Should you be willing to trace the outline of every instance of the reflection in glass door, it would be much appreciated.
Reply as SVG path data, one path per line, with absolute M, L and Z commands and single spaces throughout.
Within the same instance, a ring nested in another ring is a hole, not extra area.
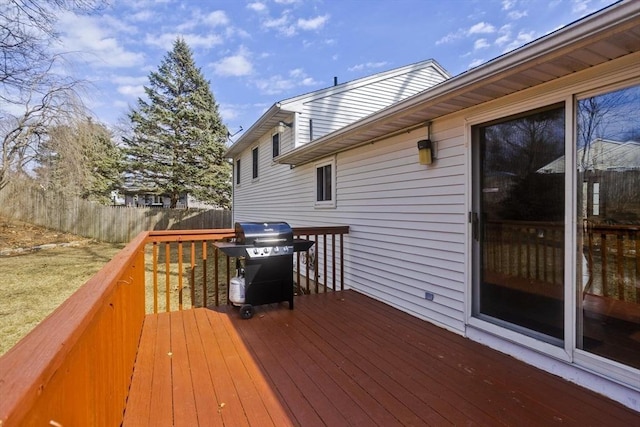
M 477 126 L 473 128 L 474 164 L 474 210 L 471 214 L 474 238 L 474 316 L 484 319 L 558 345 L 564 340 L 564 202 L 565 170 L 564 163 L 565 129 L 564 106 L 556 106 Z
M 640 369 L 640 85 L 628 88 L 579 100 L 577 104 L 578 124 L 576 145 L 577 157 L 577 215 L 577 284 L 578 327 L 577 348 Z

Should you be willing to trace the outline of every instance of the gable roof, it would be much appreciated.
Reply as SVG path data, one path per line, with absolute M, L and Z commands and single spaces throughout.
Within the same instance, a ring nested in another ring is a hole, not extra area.
M 440 74 L 445 78 L 451 78 L 450 74 L 433 59 L 429 59 L 350 81 L 282 100 L 274 104 L 245 132 L 241 135 L 235 143 L 228 148 L 225 157 L 233 157 L 239 154 L 245 149 L 282 121 L 290 120 L 292 113 L 302 112 L 303 104 L 327 97 L 333 96 L 381 81 L 412 72 L 430 67 Z
M 304 164 L 338 152 L 354 148 L 402 132 L 421 126 L 434 119 L 575 73 L 600 64 L 640 51 L 640 2 L 633 0 L 624 0 L 484 64 L 443 82 L 418 94 L 397 103 L 350 125 L 273 159 L 279 163 L 297 165 Z

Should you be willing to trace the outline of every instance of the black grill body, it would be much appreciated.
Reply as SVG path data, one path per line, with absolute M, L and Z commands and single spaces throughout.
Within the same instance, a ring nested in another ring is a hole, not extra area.
M 250 318 L 253 314 L 253 306 L 288 301 L 290 310 L 294 308 L 293 294 L 293 253 L 308 250 L 315 242 L 302 239 L 294 239 L 291 227 L 286 222 L 235 222 L 236 237 L 235 242 L 221 242 L 215 243 L 226 255 L 242 259 L 244 266 L 245 292 L 245 301 L 241 308 L 240 315 L 245 318 Z

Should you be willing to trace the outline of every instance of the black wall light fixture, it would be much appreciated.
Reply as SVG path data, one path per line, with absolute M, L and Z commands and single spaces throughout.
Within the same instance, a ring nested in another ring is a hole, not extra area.
M 431 127 L 431 123 L 427 123 L 428 134 L 427 139 L 424 139 L 417 142 L 417 144 L 419 155 L 419 163 L 422 165 L 431 165 L 436 158 L 436 143 L 430 139 Z

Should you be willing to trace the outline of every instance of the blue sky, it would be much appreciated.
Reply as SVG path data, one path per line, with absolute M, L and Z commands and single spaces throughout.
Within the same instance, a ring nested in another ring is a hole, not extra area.
M 84 100 L 100 121 L 114 126 L 144 93 L 143 86 L 148 84 L 148 73 L 156 70 L 178 36 L 182 36 L 193 50 L 196 63 L 210 83 L 224 121 L 232 134 L 241 126 L 247 130 L 274 102 L 333 85 L 334 75 L 340 83 L 428 59 L 434 59 L 452 75 L 456 75 L 514 49 L 615 2 L 611 0 L 111 0 L 111 4 L 96 14 L 85 16 L 61 15 L 58 28 L 62 37 L 61 52 L 69 52 L 69 73 L 90 83 Z

